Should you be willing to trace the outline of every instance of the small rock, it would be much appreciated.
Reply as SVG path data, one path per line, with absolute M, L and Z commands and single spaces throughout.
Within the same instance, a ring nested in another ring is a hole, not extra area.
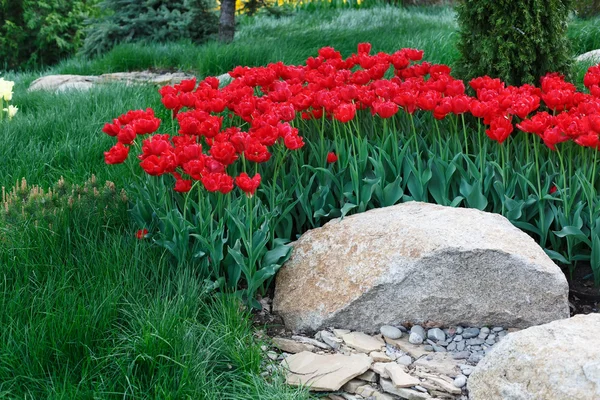
M 434 349 L 433 346 L 429 345 L 425 345 L 423 348 L 425 348 L 423 349 L 430 352 L 435 350 Z
M 469 327 L 471 328 L 466 328 L 462 333 L 463 338 L 466 339 L 474 338 L 479 335 L 480 330 L 478 329 L 480 328 Z
M 434 345 L 432 346 L 434 351 L 440 353 L 447 352 L 446 348 L 445 348 L 442 346 Z
M 365 385 L 364 381 L 357 379 L 352 379 L 342 386 L 341 390 L 345 391 L 345 392 L 353 394 L 357 393 L 357 389 L 362 386 Z
M 341 339 L 343 336 L 344 335 L 349 333 L 352 331 L 345 329 L 333 329 L 333 332 L 335 336 Z
M 397 363 L 401 365 L 408 366 L 412 364 L 412 359 L 410 356 L 406 355 L 399 357 L 396 361 Z
M 381 379 L 380 382 L 383 391 L 401 397 L 402 399 L 413 400 L 421 400 L 432 399 L 428 394 L 419 392 L 420 391 L 404 388 L 396 388 L 391 380 L 385 379 Z
M 373 362 L 385 362 L 387 363 L 392 361 L 392 359 L 384 353 L 379 351 L 374 351 L 368 354 L 372 358 Z
M 503 327 L 495 327 L 491 330 L 494 332 L 498 332 L 503 331 Z
M 456 335 L 453 340 L 453 341 L 458 342 L 462 341 L 463 340 L 463 336 L 461 335 Z
M 267 357 L 272 360 L 274 361 L 278 359 L 279 355 L 275 352 L 274 351 L 270 351 L 268 352 L 267 353 Z
M 387 325 L 383 325 L 380 329 L 381 334 L 386 337 L 392 339 L 398 339 L 402 337 L 402 332 L 400 329 L 393 326 Z
M 378 376 L 377 378 L 377 374 L 373 371 L 371 370 L 369 370 L 367 371 L 361 375 L 357 376 L 356 379 L 359 379 L 363 381 L 372 382 L 377 382 Z
M 461 359 L 467 359 L 469 358 L 471 353 L 467 351 L 458 351 L 460 352 L 452 353 L 452 358 L 456 360 Z
M 408 331 L 408 330 L 405 326 L 401 325 L 400 324 L 397 328 L 401 330 L 403 333 L 407 333 Z
M 485 342 L 483 339 L 477 338 L 467 339 L 467 344 L 473 346 L 481 345 Z
M 486 344 L 493 345 L 496 343 L 495 338 L 496 337 L 492 338 L 488 337 L 485 342 Z M 493 336 L 495 335 L 491 335 L 489 336 Z
M 475 364 L 479 363 L 483 358 L 485 356 L 482 354 L 477 353 L 473 353 L 469 356 L 468 361 Z
M 302 343 L 297 342 L 293 340 L 278 337 L 272 338 L 272 341 L 274 346 L 287 353 L 291 353 L 293 354 L 300 353 L 304 351 L 314 352 L 316 349 L 316 347 L 310 344 Z
M 418 345 L 423 343 L 424 339 L 425 338 L 416 332 L 411 332 L 409 336 L 409 342 L 412 344 Z
M 389 376 L 385 368 L 388 363 L 376 362 L 370 366 L 370 370 L 371 370 L 380 375 L 380 377 L 385 378 L 389 378 Z
M 328 345 L 335 350 L 339 349 L 342 342 L 343 342 L 342 339 L 336 337 L 334 334 L 327 331 L 321 331 L 320 334 L 321 341 Z
M 466 346 L 466 342 L 463 340 L 464 341 L 457 342 L 457 351 L 464 351 Z
M 374 351 L 378 351 L 382 349 L 385 345 L 385 343 L 379 340 L 364 333 L 360 332 L 351 332 L 353 333 L 344 334 L 342 338 L 347 345 L 355 349 L 360 352 L 367 353 Z
M 363 398 L 367 398 L 373 395 L 376 390 L 372 387 L 368 385 L 364 385 L 358 388 L 357 389 L 357 394 L 363 397 Z
M 499 332 L 497 336 L 498 336 L 499 338 L 504 337 L 509 333 L 506 331 L 503 331 Z
M 459 335 L 463 333 L 463 327 L 459 326 L 457 327 L 456 328 L 456 334 Z
M 419 385 L 415 385 L 417 386 L 414 386 L 414 389 L 424 393 L 427 393 L 428 392 L 427 389 Z
M 485 340 L 487 338 L 488 334 L 489 333 L 480 333 L 478 336 L 479 339 Z
M 350 356 L 338 355 L 320 355 L 308 352 L 302 352 L 289 357 L 282 362 L 283 369 L 287 371 L 286 378 L 286 382 L 291 385 L 298 386 L 310 386 L 311 390 L 318 391 L 337 391 L 347 382 L 368 370 L 372 361 L 366 354 L 358 354 Z
M 488 327 L 483 327 L 480 329 L 480 333 L 482 333 L 489 334 L 490 330 Z
M 443 341 L 445 341 L 446 337 L 445 333 L 440 329 L 438 328 L 433 328 L 428 331 L 427 334 L 428 339 L 434 340 L 438 342 Z
M 462 374 L 466 376 L 469 376 L 473 371 L 473 369 L 471 368 L 465 368 L 461 370 Z
M 327 350 L 331 349 L 331 347 L 317 340 L 301 336 L 295 335 L 291 337 L 293 338 L 292 339 L 298 342 L 303 343 L 310 344 L 314 346 L 322 349 Z
M 455 351 L 457 347 L 457 343 L 456 342 L 452 342 L 447 346 L 447 350 L 450 351 Z
M 467 380 L 466 376 L 462 375 L 459 375 L 454 379 L 453 383 L 457 388 L 461 388 L 465 386 L 467 382 Z
M 419 384 L 420 380 L 406 373 L 403 367 L 395 363 L 390 363 L 385 366 L 385 369 L 391 379 L 393 383 L 396 388 L 406 388 L 414 386 Z
M 418 325 L 415 325 L 411 327 L 410 333 L 416 333 L 422 337 L 425 338 L 426 336 L 426 332 L 424 328 L 422 326 Z

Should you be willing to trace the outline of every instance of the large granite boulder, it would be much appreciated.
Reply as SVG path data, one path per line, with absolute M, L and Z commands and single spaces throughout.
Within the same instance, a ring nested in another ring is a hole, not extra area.
M 491 399 L 512 400 L 600 400 L 600 314 L 589 315 L 577 315 L 572 318 L 556 321 L 509 334 L 477 365 L 470 377 L 468 385 L 471 400 L 487 400 Z
M 463 325 L 470 326 L 492 325 L 523 328 L 569 317 L 568 285 L 564 275 L 532 238 L 515 227 L 502 216 L 471 209 L 445 207 L 426 203 L 410 202 L 331 221 L 322 227 L 305 233 L 294 245 L 292 256 L 277 275 L 273 310 L 282 316 L 287 327 L 295 331 L 313 331 L 332 326 L 374 333 L 382 325 L 408 323 L 441 326 Z

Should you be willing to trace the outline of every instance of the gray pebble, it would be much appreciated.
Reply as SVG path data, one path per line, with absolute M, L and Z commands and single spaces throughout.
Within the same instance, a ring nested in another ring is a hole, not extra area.
M 447 352 L 446 348 L 445 348 L 442 346 L 436 345 L 434 345 L 432 346 L 435 352 Z
M 481 351 L 483 349 L 482 346 L 476 345 L 474 346 L 469 346 L 471 351 Z
M 415 389 L 419 391 L 424 393 L 428 393 L 428 390 L 425 388 L 421 386 L 417 385 L 418 386 L 414 386 L 414 390 Z
M 479 328 L 474 328 L 470 327 L 472 328 L 466 328 L 462 333 L 463 338 L 468 339 L 476 337 L 479 333 L 480 332 Z
M 494 332 L 499 332 L 504 330 L 503 327 L 495 327 L 491 330 Z
M 488 327 L 483 327 L 480 329 L 480 333 L 482 333 L 489 334 L 490 330 Z
M 493 345 L 495 344 L 495 340 L 493 337 L 492 339 L 488 338 L 487 340 L 486 338 L 486 344 Z
M 466 359 L 470 357 L 470 353 L 467 351 L 459 351 L 461 352 L 452 353 L 452 358 L 457 360 L 460 359 Z
M 415 345 L 422 344 L 424 340 L 423 336 L 422 336 L 416 332 L 411 332 L 409 336 L 409 342 L 412 344 L 417 344 Z
M 398 364 L 408 366 L 412 364 L 412 359 L 410 356 L 406 355 L 399 357 L 396 361 Z
M 401 330 L 403 333 L 407 333 L 408 331 L 409 330 L 405 327 L 401 325 L 400 324 L 397 328 Z
M 422 338 L 426 338 L 426 332 L 424 328 L 418 325 L 414 325 L 411 329 L 410 332 L 412 333 L 416 333 L 422 337 Z
M 448 341 L 439 341 L 437 344 L 441 346 L 445 346 L 444 347 L 448 346 Z
M 462 351 L 464 350 L 466 346 L 466 342 L 463 340 L 459 342 L 457 342 L 457 349 L 458 351 Z
M 431 351 L 435 350 L 432 348 L 434 347 L 430 345 L 426 345 L 422 348 L 426 351 Z
M 456 334 L 460 335 L 461 334 L 463 333 L 463 327 L 459 326 L 457 327 L 456 328 Z
M 458 374 L 456 378 L 455 378 L 453 383 L 455 387 L 460 388 L 464 387 L 466 385 L 467 381 L 467 380 L 466 376 Z
M 456 335 L 453 340 L 456 342 L 458 342 L 462 340 L 463 340 L 463 336 L 461 335 Z
M 488 334 L 488 333 L 479 332 L 481 333 L 478 336 L 479 339 L 481 339 L 485 340 L 487 338 Z
M 449 351 L 455 351 L 457 347 L 457 343 L 455 342 L 450 342 L 452 343 L 448 344 L 447 349 Z
M 387 325 L 383 325 L 385 326 L 381 326 L 380 331 L 382 335 L 388 338 L 393 340 L 401 338 L 402 334 L 401 330 L 393 326 Z
M 506 331 L 502 331 L 498 333 L 498 337 L 503 337 L 507 335 L 509 333 Z
M 468 360 L 469 362 L 474 363 L 478 363 L 483 359 L 484 355 L 482 354 L 477 353 L 473 353 L 469 356 Z
M 472 368 L 463 368 L 465 369 L 461 369 L 462 374 L 466 376 L 468 376 L 473 372 Z
M 440 329 L 438 328 L 432 328 L 434 329 L 430 329 L 427 333 L 427 337 L 438 342 L 441 341 L 445 341 L 446 337 L 445 333 Z
M 467 340 L 467 344 L 472 346 L 475 345 L 481 345 L 485 342 L 483 339 L 479 338 L 472 338 Z

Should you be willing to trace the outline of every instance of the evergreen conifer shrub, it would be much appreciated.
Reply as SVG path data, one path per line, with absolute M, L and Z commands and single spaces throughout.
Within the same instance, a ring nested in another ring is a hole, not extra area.
M 499 78 L 510 84 L 519 85 L 524 83 L 539 84 L 539 78 L 549 72 L 559 72 L 569 76 L 572 63 L 572 56 L 566 34 L 568 17 L 572 4 L 572 0 L 461 0 L 456 8 L 460 28 L 458 48 L 461 54 L 456 70 L 461 77 L 468 80 L 477 76 L 487 75 Z
M 84 38 L 85 21 L 95 14 L 98 0 L 0 0 L 0 69 L 33 69 L 54 63 L 73 54 L 82 46 Z
M 202 42 L 218 30 L 218 17 L 210 10 L 211 6 L 210 0 L 104 0 L 99 4 L 102 11 L 102 16 L 92 21 L 91 25 L 87 32 L 82 53 L 88 56 L 94 56 L 104 53 L 119 43 L 135 41 L 143 41 L 162 42 L 189 39 L 195 42 Z

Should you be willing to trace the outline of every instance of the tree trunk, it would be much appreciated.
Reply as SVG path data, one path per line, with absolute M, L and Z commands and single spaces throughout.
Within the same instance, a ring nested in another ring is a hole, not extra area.
M 235 8 L 236 0 L 221 0 L 221 10 L 219 24 L 219 41 L 223 43 L 227 43 L 232 42 L 234 38 L 235 28 Z

